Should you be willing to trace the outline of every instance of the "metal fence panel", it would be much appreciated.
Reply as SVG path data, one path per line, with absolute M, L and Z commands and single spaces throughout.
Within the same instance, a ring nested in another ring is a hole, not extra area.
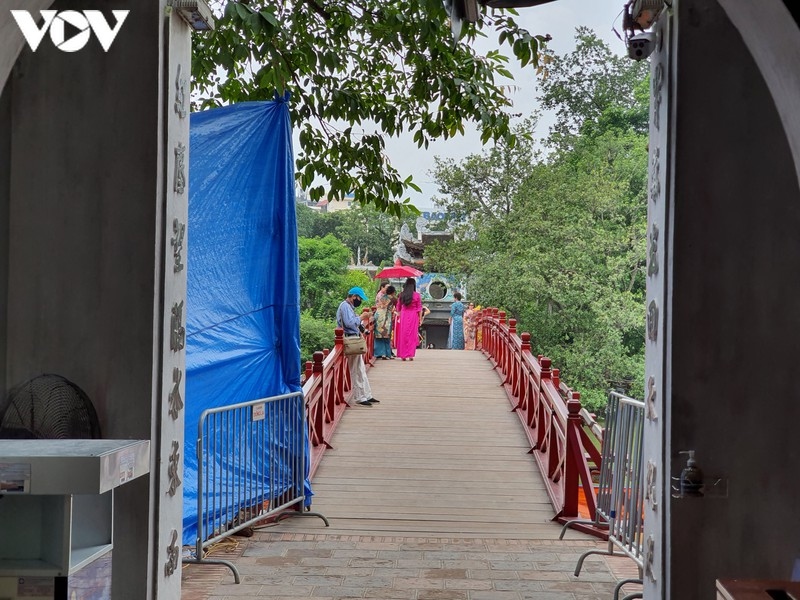
M 643 561 L 644 489 L 643 430 L 645 415 L 645 403 L 616 392 L 610 392 L 605 433 L 603 441 L 602 460 L 597 514 L 600 524 L 607 525 L 609 530 L 608 549 L 587 551 L 579 558 L 574 575 L 579 576 L 584 560 L 592 554 L 613 555 L 618 551 L 634 560 L 639 569 L 639 579 L 630 579 L 619 582 L 613 595 L 616 600 L 623 585 L 627 583 L 641 583 Z M 568 522 L 562 530 L 562 537 L 569 524 Z M 627 597 L 640 597 L 637 593 Z
M 293 508 L 298 516 L 317 516 L 329 525 L 322 514 L 306 511 L 305 476 L 307 460 L 305 439 L 306 423 L 305 403 L 301 391 L 217 408 L 208 409 L 201 414 L 198 425 L 197 453 L 198 464 L 197 489 L 197 534 L 194 558 L 183 558 L 185 563 L 225 564 L 233 571 L 236 583 L 240 582 L 238 570 L 230 561 L 207 559 L 204 555 L 205 548 L 255 523 Z

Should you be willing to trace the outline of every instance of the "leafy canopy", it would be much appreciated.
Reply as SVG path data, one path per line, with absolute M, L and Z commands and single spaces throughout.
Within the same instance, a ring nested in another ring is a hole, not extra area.
M 347 270 L 350 257 L 349 249 L 333 236 L 329 234 L 323 238 L 298 238 L 300 266 L 300 307 L 302 311 L 308 311 L 312 316 L 325 319 L 335 318 L 337 308 L 346 295 L 347 290 L 354 286 L 359 286 L 370 293 L 376 285 L 364 272 Z
M 460 162 L 447 158 L 434 157 L 434 166 L 432 173 L 442 195 L 436 199 L 437 205 L 450 215 L 459 233 L 466 234 L 483 226 L 500 223 L 512 213 L 515 201 L 527 179 L 533 157 L 533 140 L 531 134 L 535 125 L 535 119 L 529 118 L 513 129 L 517 141 L 513 145 L 502 139 L 494 144 L 481 155 L 472 155 Z
M 595 61 L 612 54 L 606 45 L 588 30 L 578 29 L 576 51 L 564 57 L 554 56 L 550 66 L 552 76 L 542 82 L 542 96 L 559 117 L 540 154 L 527 141 L 512 148 L 499 143 L 490 151 L 468 157 L 462 164 L 438 160 L 434 176 L 444 196 L 440 204 L 465 219 L 462 230 L 466 235 L 457 242 L 426 248 L 426 261 L 438 270 L 466 273 L 472 302 L 505 308 L 518 322 L 518 330 L 531 332 L 534 352 L 548 355 L 562 371 L 563 380 L 581 392 L 585 404 L 596 410 L 604 406 L 608 388 L 621 387 L 633 395 L 642 395 L 644 367 L 644 331 L 647 135 L 642 124 L 648 117 L 647 72 L 636 63 L 614 59 L 601 65 Z
M 215 32 L 194 38 L 193 65 L 195 107 L 206 108 L 232 102 L 270 99 L 289 90 L 291 119 L 301 138 L 296 163 L 298 180 L 314 201 L 326 194 L 331 199 L 340 199 L 352 192 L 357 203 L 370 203 L 400 217 L 409 199 L 400 200 L 408 188 L 419 190 L 410 177 L 404 177 L 391 165 L 385 154 L 385 137 L 409 132 L 420 148 L 427 147 L 431 140 L 462 135 L 468 122 L 477 123 L 483 142 L 502 140 L 515 143 L 509 124 L 511 107 L 502 78 L 512 78 L 506 56 L 496 49 L 480 56 L 471 45 L 479 35 L 496 34 L 499 47 L 506 45 L 520 65 L 537 65 L 546 36 L 532 35 L 515 22 L 515 12 L 483 8 L 480 22 L 467 28 L 461 40 L 454 43 L 442 0 L 242 0 L 238 2 L 217 0 L 211 4 L 219 16 Z
M 298 235 L 305 237 L 324 237 L 329 234 L 334 236 L 349 249 L 351 261 L 355 264 L 359 256 L 363 265 L 370 261 L 376 265 L 386 265 L 391 263 L 398 242 L 400 228 L 404 223 L 414 230 L 414 218 L 410 216 L 399 218 L 379 210 L 373 206 L 356 204 L 348 209 L 327 213 L 321 213 L 297 202 L 296 209 L 298 225 Z
M 348 290 L 354 286 L 362 287 L 370 297 L 374 297 L 376 285 L 364 272 L 346 269 L 349 259 L 349 250 L 331 234 L 321 238 L 311 238 L 299 237 L 300 273 L 300 302 L 301 312 L 300 327 L 301 361 L 311 360 L 315 351 L 332 347 L 336 312 L 339 305 L 344 299 Z

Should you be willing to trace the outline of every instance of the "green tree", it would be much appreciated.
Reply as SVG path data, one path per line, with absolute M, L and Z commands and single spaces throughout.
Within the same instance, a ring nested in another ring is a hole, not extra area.
M 556 122 L 552 130 L 552 144 L 568 142 L 586 126 L 594 128 L 603 120 L 605 127 L 619 120 L 627 121 L 623 128 L 632 128 L 639 133 L 648 134 L 648 111 L 649 91 L 646 84 L 649 66 L 646 61 L 634 61 L 613 53 L 609 46 L 587 27 L 577 27 L 576 32 L 576 48 L 565 56 L 557 56 L 551 52 L 547 53 L 545 76 L 539 82 L 541 92 L 539 98 L 543 109 L 555 112 Z
M 365 206 L 357 205 L 348 210 L 338 212 L 339 220 L 335 230 L 336 237 L 350 249 L 354 257 L 360 255 L 363 263 L 370 261 L 378 265 L 390 261 L 393 256 L 402 220 L 396 217 L 380 211 L 369 205 Z
M 298 237 L 307 237 L 305 238 L 315 237 L 315 225 L 318 218 L 318 213 L 313 209 L 298 202 L 295 203 L 296 214 L 296 218 Z
M 583 72 L 571 72 L 570 77 L 550 79 L 545 94 L 561 100 L 564 110 L 542 155 L 532 157 L 521 177 L 513 189 L 508 210 L 488 220 L 458 195 L 450 195 L 450 202 L 462 207 L 467 220 L 480 225 L 471 227 L 472 235 L 455 243 L 431 249 L 430 258 L 441 269 L 467 272 L 471 301 L 504 308 L 519 321 L 519 329 L 531 332 L 534 351 L 552 357 L 567 383 L 582 392 L 586 404 L 595 409 L 604 406 L 608 387 L 621 387 L 640 397 L 643 385 L 647 136 L 642 132 L 639 115 L 647 115 L 646 77 L 630 75 L 629 95 L 602 99 L 603 109 L 595 113 L 596 106 L 579 102 L 584 89 L 607 90 L 618 78 L 618 72 L 588 68 Z M 588 31 L 578 30 L 579 48 L 591 66 L 593 58 L 611 52 Z M 470 165 L 481 164 L 499 181 L 506 176 L 506 164 L 486 154 L 470 158 Z M 462 177 L 468 189 L 470 174 L 482 171 L 452 168 L 442 170 L 436 178 L 447 186 L 455 175 Z M 564 61 L 555 55 L 550 64 L 563 68 Z M 581 54 L 569 58 L 579 63 Z
M 335 317 L 336 309 L 343 298 L 343 288 L 349 260 L 349 250 L 333 236 L 329 235 L 322 238 L 299 238 L 300 280 L 300 311 L 308 311 L 314 317 L 331 319 Z
M 362 287 L 370 298 L 375 297 L 377 284 L 363 272 L 347 268 L 349 253 L 348 249 L 332 236 L 328 235 L 323 238 L 299 238 L 300 260 L 300 301 L 301 307 L 300 330 L 301 358 L 302 363 L 312 359 L 314 352 L 327 348 L 332 348 L 334 341 L 335 319 L 338 306 L 345 298 L 348 290 L 355 286 Z M 372 306 L 368 301 L 365 306 Z
M 301 363 L 312 360 L 314 352 L 326 349 L 332 349 L 334 342 L 335 320 L 331 319 L 320 319 L 313 316 L 310 311 L 302 311 L 300 318 L 300 331 Z
M 399 238 L 400 227 L 405 223 L 414 230 L 414 216 L 395 217 L 370 205 L 356 205 L 350 209 L 327 213 L 318 212 L 298 203 L 296 209 L 299 236 L 321 238 L 332 234 L 349 249 L 353 263 L 360 254 L 363 263 L 370 261 L 377 265 L 390 264 Z
M 365 292 L 370 300 L 364 302 L 364 308 L 372 307 L 374 297 L 376 296 L 378 282 L 371 280 L 369 276 L 362 271 L 356 270 L 347 270 L 341 289 L 340 297 L 340 301 L 344 299 L 347 291 L 353 287 L 361 287 Z M 359 313 L 358 309 L 356 312 Z
M 451 214 L 456 229 L 474 229 L 502 221 L 512 213 L 514 201 L 527 177 L 533 161 L 533 131 L 537 122 L 530 117 L 514 128 L 515 144 L 500 140 L 483 153 L 471 155 L 459 163 L 452 159 L 434 158 L 433 176 L 443 196 L 434 199 L 445 212 Z
M 232 102 L 269 99 L 291 91 L 290 111 L 293 125 L 300 133 L 300 149 L 297 156 L 297 177 L 314 201 L 326 193 L 330 199 L 340 199 L 352 191 L 358 203 L 371 203 L 400 217 L 409 200 L 400 201 L 407 188 L 418 189 L 410 177 L 404 177 L 391 165 L 384 153 L 385 137 L 410 132 L 419 147 L 427 147 L 430 141 L 463 134 L 468 121 L 477 124 L 483 141 L 513 139 L 510 129 L 511 103 L 501 78 L 512 78 L 506 56 L 496 49 L 480 56 L 470 44 L 493 30 L 500 47 L 506 45 L 520 65 L 536 65 L 546 36 L 532 35 L 515 22 L 515 12 L 482 7 L 479 23 L 467 26 L 461 41 L 454 42 L 442 0 L 298 0 L 280 3 L 259 0 L 211 2 L 219 17 L 215 32 L 194 39 L 192 71 L 198 107 L 210 107 Z

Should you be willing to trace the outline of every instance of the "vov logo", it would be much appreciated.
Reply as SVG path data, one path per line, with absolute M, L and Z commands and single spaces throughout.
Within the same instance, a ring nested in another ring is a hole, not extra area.
M 39 27 L 30 12 L 25 10 L 10 10 L 32 51 L 36 52 L 45 35 L 49 31 L 50 37 L 54 45 L 63 52 L 75 52 L 84 48 L 89 41 L 93 32 L 106 53 L 108 51 L 130 11 L 126 10 L 113 10 L 112 14 L 117 21 L 113 29 L 100 10 L 86 10 L 81 12 L 72 10 L 61 11 L 49 10 L 40 11 L 43 24 Z

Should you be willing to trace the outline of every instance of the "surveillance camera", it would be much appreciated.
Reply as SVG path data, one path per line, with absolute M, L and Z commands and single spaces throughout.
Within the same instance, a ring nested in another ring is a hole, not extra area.
M 627 45 L 629 59 L 638 60 L 642 60 L 650 56 L 654 51 L 656 44 L 656 34 L 652 32 L 645 32 L 629 37 Z

